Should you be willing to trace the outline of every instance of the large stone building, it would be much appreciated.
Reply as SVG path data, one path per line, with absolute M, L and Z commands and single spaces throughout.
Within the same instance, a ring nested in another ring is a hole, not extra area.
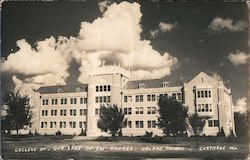
M 41 134 L 55 134 L 58 130 L 65 134 L 79 134 L 82 129 L 86 130 L 87 136 L 94 136 L 107 135 L 107 133 L 101 132 L 96 125 L 99 117 L 99 108 L 101 104 L 116 104 L 123 109 L 128 121 L 126 127 L 122 129 L 123 135 L 131 136 L 143 135 L 147 131 L 152 132 L 156 135 L 161 135 L 162 131 L 157 126 L 157 102 L 160 95 L 166 95 L 171 96 L 182 102 L 189 107 L 189 113 L 196 112 L 207 120 L 204 129 L 203 134 L 208 135 L 216 135 L 223 126 L 226 135 L 235 132 L 234 125 L 232 97 L 230 89 L 226 88 L 222 81 L 216 80 L 202 72 L 195 77 L 190 81 L 181 85 L 174 85 L 170 82 L 164 81 L 160 79 L 144 80 L 131 80 L 129 71 L 117 66 L 104 66 L 99 68 L 89 76 L 88 83 L 76 85 L 54 86 L 46 86 L 42 87 L 30 97 L 30 102 L 33 107 L 34 115 L 32 127 L 33 131 L 36 131 Z

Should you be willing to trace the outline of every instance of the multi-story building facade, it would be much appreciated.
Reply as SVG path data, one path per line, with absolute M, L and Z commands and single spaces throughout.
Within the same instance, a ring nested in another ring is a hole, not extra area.
M 234 125 L 232 97 L 230 89 L 226 88 L 221 80 L 216 80 L 202 72 L 195 77 L 190 81 L 181 85 L 174 85 L 170 82 L 167 82 L 160 79 L 144 80 L 131 80 L 129 71 L 117 66 L 104 66 L 99 68 L 89 76 L 88 83 L 76 85 L 54 86 L 45 86 L 40 88 L 37 93 L 30 97 L 31 103 L 34 107 L 34 115 L 32 129 L 41 134 L 55 134 L 58 130 L 65 134 L 79 134 L 82 130 L 86 130 L 87 136 L 94 136 L 107 135 L 107 133 L 101 132 L 96 125 L 99 117 L 99 109 L 102 104 L 115 104 L 123 109 L 127 120 L 127 124 L 122 130 L 123 135 L 132 136 L 143 135 L 146 131 L 151 132 L 156 135 L 162 135 L 162 131 L 157 127 L 158 111 L 158 106 L 157 104 L 159 96 L 164 95 L 171 96 L 188 106 L 190 114 L 196 112 L 206 120 L 206 124 L 202 133 L 206 135 L 216 135 L 223 126 L 226 136 L 234 132 Z

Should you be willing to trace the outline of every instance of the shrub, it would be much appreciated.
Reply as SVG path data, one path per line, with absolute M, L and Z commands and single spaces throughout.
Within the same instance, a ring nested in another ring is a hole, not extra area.
M 56 135 L 62 135 L 62 132 L 58 130 L 56 133 Z
M 33 134 L 31 130 L 30 129 L 28 135 L 32 136 Z

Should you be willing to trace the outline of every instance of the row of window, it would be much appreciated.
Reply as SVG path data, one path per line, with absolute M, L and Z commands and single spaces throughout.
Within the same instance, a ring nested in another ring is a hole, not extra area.
M 98 96 L 96 97 L 95 98 L 95 102 L 98 103 L 110 103 L 111 101 L 111 96 Z
M 147 128 L 156 128 L 156 121 L 154 120 L 151 120 L 147 121 Z M 135 128 L 144 128 L 144 121 L 135 121 Z M 133 128 L 132 123 L 132 121 L 127 121 L 127 122 L 124 127 L 125 128 Z
M 152 94 L 148 94 L 147 97 L 147 101 L 149 102 L 153 101 L 151 102 L 157 101 L 155 100 L 160 98 L 158 97 L 164 96 L 168 96 L 168 94 L 162 94 L 158 95 Z M 172 97 L 177 100 L 180 101 L 182 100 L 182 94 L 180 93 L 172 93 Z M 135 95 L 135 102 L 143 102 L 144 100 L 144 95 Z M 125 103 L 128 102 L 132 102 L 132 96 L 130 95 L 125 95 L 124 97 L 124 101 Z
M 79 111 L 79 115 L 82 116 L 86 116 L 87 114 L 87 109 L 80 109 Z M 69 111 L 69 115 L 74 116 L 78 115 L 77 114 L 77 109 L 70 109 Z M 60 116 L 66 116 L 67 114 L 67 110 L 65 109 L 61 109 L 60 112 Z M 49 115 L 53 116 L 57 116 L 57 112 L 59 111 L 56 110 L 51 110 L 50 112 L 51 114 Z M 48 116 L 48 110 L 42 110 L 42 116 Z
M 217 120 L 208 120 L 208 126 L 211 127 L 219 127 L 219 121 Z
M 197 91 L 197 97 L 200 98 L 208 98 L 209 97 L 210 99 L 211 95 L 211 91 L 209 90 L 204 90 L 200 91 Z
M 144 114 L 144 107 L 135 107 L 135 114 Z M 147 114 L 156 114 L 156 107 L 147 107 Z M 132 113 L 132 108 L 131 107 L 127 107 L 123 109 L 125 115 L 126 114 L 131 115 Z
M 61 121 L 57 123 L 56 121 L 51 121 L 53 122 L 41 122 L 41 128 L 56 128 L 58 127 L 57 125 L 59 124 L 59 128 L 67 128 L 67 124 L 66 121 Z M 76 121 L 69 121 L 68 124 L 68 128 L 76 128 Z M 83 128 L 85 127 L 86 129 L 86 122 L 84 122 L 80 121 L 79 124 L 79 128 Z
M 210 104 L 198 104 L 198 108 L 197 111 L 200 112 L 212 112 L 212 105 Z
M 78 98 L 70 98 L 70 104 L 78 104 Z M 79 104 L 87 104 L 87 98 L 79 98 Z M 67 98 L 61 98 L 60 100 L 60 104 L 63 105 L 67 104 Z M 51 100 L 51 105 L 57 105 L 58 103 L 58 99 L 54 98 L 52 99 Z M 49 99 L 43 99 L 42 101 L 42 105 L 49 105 Z
M 109 85 L 104 85 L 102 86 L 96 86 L 96 92 L 102 92 L 111 91 L 111 86 Z

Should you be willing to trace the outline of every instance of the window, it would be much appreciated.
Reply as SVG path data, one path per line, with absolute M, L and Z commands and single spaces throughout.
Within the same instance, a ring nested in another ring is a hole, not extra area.
M 212 112 L 212 104 L 197 104 L 197 108 L 198 106 L 197 111 L 200 112 Z
M 208 126 L 211 127 L 219 127 L 219 121 L 217 120 L 208 120 Z
M 139 86 L 140 90 L 141 88 L 145 88 L 146 85 L 144 84 L 139 84 L 138 88 Z
M 47 128 L 47 122 L 41 122 L 41 128 Z
M 60 115 L 62 116 L 66 116 L 66 109 L 62 109 L 64 110 L 60 110 Z
M 148 127 L 149 128 L 156 128 L 156 121 L 154 120 L 150 121 L 147 121 Z
M 208 93 L 206 89 L 204 92 L 204 95 L 205 93 L 204 97 L 208 97 Z
M 135 113 L 138 114 L 143 114 L 143 107 L 135 107 L 135 111 L 136 109 Z
M 139 95 L 136 95 L 136 102 L 139 102 Z
M 65 99 L 61 99 L 61 104 L 64 105 L 62 104 L 67 104 L 67 98 L 63 98 Z
M 201 91 L 201 98 L 204 98 L 204 91 Z
M 80 116 L 86 116 L 87 114 L 87 109 L 80 109 Z
M 199 99 L 200 97 L 200 91 L 197 91 L 197 95 Z
M 76 122 L 75 121 L 71 121 L 69 122 L 70 128 L 76 128 Z
M 50 128 L 56 128 L 56 122 L 50 122 Z
M 96 92 L 99 92 L 99 86 L 96 86 Z
M 51 103 L 53 104 L 51 105 L 57 105 L 57 99 L 52 99 Z
M 48 116 L 48 110 L 42 110 L 42 116 Z
M 128 102 L 128 96 L 124 96 L 124 102 Z
M 100 86 L 100 92 L 104 91 L 103 90 L 103 86 Z
M 219 121 L 218 120 L 214 120 L 214 127 L 219 127 Z
M 208 91 L 208 97 L 211 97 L 211 91 Z
M 147 107 L 147 114 L 155 114 L 156 112 L 156 107 Z
M 76 109 L 70 109 L 70 115 L 72 116 L 76 116 Z
M 128 114 L 131 115 L 132 113 L 132 108 L 124 108 L 124 114 Z
M 112 86 L 108 85 L 108 91 L 111 91 L 111 87 Z
M 107 97 L 105 95 L 103 98 L 103 102 L 106 103 L 107 99 Z
M 107 88 L 106 84 L 104 87 L 104 92 L 106 92 Z
M 147 95 L 147 101 L 151 101 L 151 95 Z
M 111 101 L 111 97 L 109 96 L 106 97 L 108 98 L 107 101 L 109 104 Z
M 51 110 L 51 116 L 56 116 L 57 114 L 57 110 Z
M 95 102 L 98 103 L 99 101 L 99 97 L 95 97 Z
M 66 122 L 64 121 L 62 122 L 60 122 L 59 127 L 62 128 L 66 128 Z
M 163 87 L 169 87 L 169 82 L 163 82 L 162 86 L 163 84 Z
M 125 123 L 125 128 L 132 128 L 132 121 L 127 121 L 126 125 Z
M 86 122 L 79 122 L 79 128 L 85 128 L 86 126 Z
M 143 121 L 135 121 L 136 128 L 143 128 L 144 126 Z
M 84 104 L 87 104 L 87 98 L 84 98 Z
M 80 104 L 83 104 L 83 98 L 80 98 Z
M 48 105 L 48 99 L 43 99 L 42 102 L 43 105 Z
M 77 104 L 77 98 L 70 98 L 70 103 L 73 104 Z
M 140 95 L 140 102 L 143 102 L 143 95 Z
M 97 107 L 95 110 L 95 115 L 99 115 L 99 109 Z

